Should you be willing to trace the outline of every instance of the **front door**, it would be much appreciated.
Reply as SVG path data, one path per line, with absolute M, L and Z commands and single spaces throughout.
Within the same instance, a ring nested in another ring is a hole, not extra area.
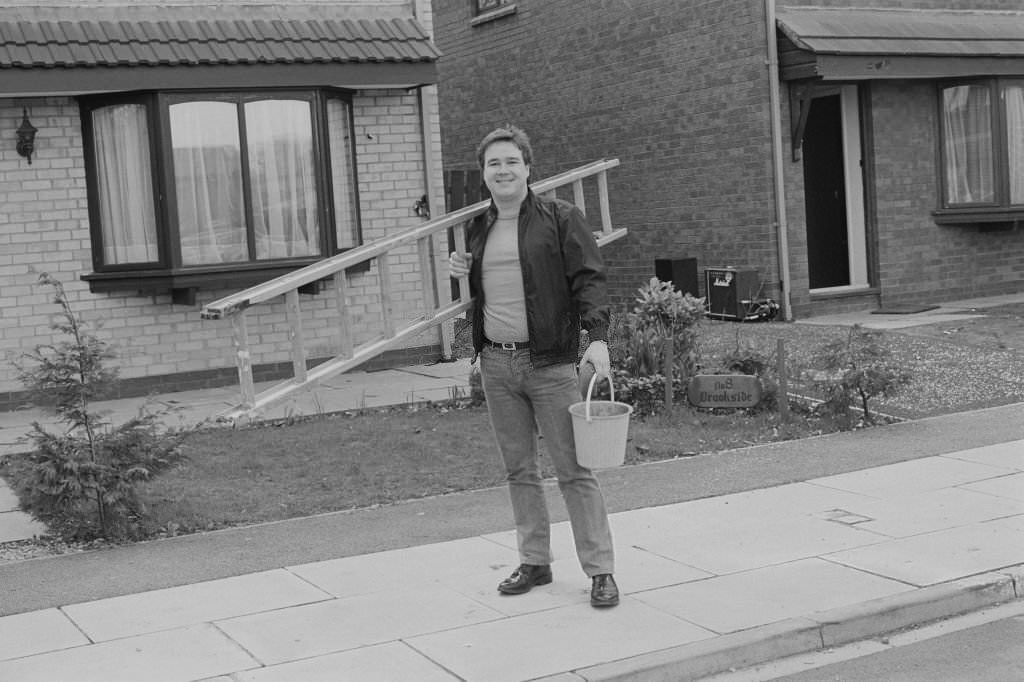
M 809 287 L 813 291 L 867 287 L 867 272 L 858 106 L 856 86 L 843 86 L 814 97 L 811 103 L 803 138 L 803 169 L 805 188 L 806 228 Z

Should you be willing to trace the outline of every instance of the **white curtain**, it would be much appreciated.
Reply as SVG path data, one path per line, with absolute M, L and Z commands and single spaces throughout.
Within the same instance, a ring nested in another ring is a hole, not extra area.
M 103 244 L 103 262 L 108 265 L 117 264 L 154 262 L 159 259 L 147 120 L 145 106 L 140 104 L 124 104 L 100 108 L 92 111 L 92 120 L 100 219 Z
M 1008 151 L 1008 162 L 1011 204 L 1024 204 L 1024 85 L 1015 85 L 1005 88 L 1005 104 Z
M 988 86 L 961 85 L 943 89 L 945 173 L 948 205 L 994 202 L 995 197 L 993 163 L 993 141 L 991 123 L 991 98 Z
M 245 108 L 246 136 L 252 198 L 252 213 L 257 259 L 309 256 L 320 254 L 320 229 L 313 154 L 313 140 L 310 102 L 298 100 L 267 100 L 246 103 Z
M 351 129 L 350 108 L 347 102 L 335 98 L 327 100 L 327 108 L 333 199 L 336 223 L 335 228 L 338 249 L 343 249 L 353 247 L 359 244 L 356 204 L 356 186 L 354 174 L 354 153 Z
M 192 265 L 244 261 L 249 259 L 242 193 L 241 160 L 236 104 L 224 102 L 188 102 L 170 105 L 170 123 L 173 152 L 179 234 L 183 265 Z

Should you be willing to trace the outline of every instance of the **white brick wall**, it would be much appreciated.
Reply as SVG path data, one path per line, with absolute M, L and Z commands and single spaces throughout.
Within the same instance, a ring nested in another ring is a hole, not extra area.
M 11 361 L 35 346 L 61 340 L 49 328 L 49 320 L 57 311 L 49 291 L 36 283 L 39 272 L 48 271 L 63 282 L 73 307 L 100 337 L 116 345 L 123 379 L 234 367 L 234 353 L 229 322 L 200 320 L 201 305 L 232 292 L 225 290 L 200 290 L 195 306 L 173 305 L 167 295 L 152 297 L 115 293 L 93 294 L 79 277 L 93 271 L 81 134 L 77 104 L 69 98 L 0 99 L 0 311 L 0 392 L 21 391 Z M 370 241 L 423 223 L 412 211 L 413 203 L 428 190 L 418 94 L 401 91 L 360 91 L 354 98 L 358 184 L 364 241 Z M 249 329 L 255 364 L 290 361 L 288 334 L 283 305 L 273 302 L 250 314 Z M 301 297 L 309 358 L 324 357 L 338 353 L 338 314 L 331 287 L 323 295 Z M 422 286 L 417 253 L 411 248 L 393 256 L 393 302 L 396 321 L 411 320 L 420 314 Z M 376 267 L 351 278 L 351 302 L 357 344 L 380 334 Z M 433 87 L 423 96 L 431 129 L 426 137 L 433 150 L 431 206 L 443 206 L 439 128 Z M 39 131 L 31 166 L 14 151 L 14 132 L 21 120 L 22 106 L 30 109 L 30 118 Z M 407 348 L 439 343 L 438 332 L 430 332 L 408 342 Z M 434 256 L 440 262 L 444 254 L 440 240 Z

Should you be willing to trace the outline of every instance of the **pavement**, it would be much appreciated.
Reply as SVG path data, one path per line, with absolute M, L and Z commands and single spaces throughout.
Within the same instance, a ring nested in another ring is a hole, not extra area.
M 1024 403 L 862 430 L 599 472 L 611 514 L 622 603 L 611 610 L 588 606 L 588 582 L 578 566 L 556 485 L 547 485 L 553 517 L 554 582 L 516 597 L 500 596 L 494 588 L 517 564 L 506 491 L 497 488 L 79 553 L 0 564 L 0 681 L 166 681 L 470 680 L 479 681 L 692 680 L 778 658 L 875 637 L 900 629 L 1024 597 Z M 365 373 L 348 373 L 268 418 L 451 397 L 467 388 L 464 361 Z M 879 328 L 926 324 L 1024 298 L 1020 296 L 957 302 L 916 314 L 844 316 L 827 324 L 857 323 Z M 236 393 L 227 389 L 160 396 L 155 400 L 177 407 L 182 422 L 196 422 L 229 407 Z M 45 531 L 18 510 L 11 492 L 0 486 L 0 543 Z M 0 454 L 27 449 L 19 439 L 41 412 L 0 413 Z M 116 422 L 139 408 L 138 399 L 106 404 Z

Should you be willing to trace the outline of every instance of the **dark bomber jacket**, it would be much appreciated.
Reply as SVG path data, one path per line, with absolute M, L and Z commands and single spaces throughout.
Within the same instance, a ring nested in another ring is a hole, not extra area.
M 609 316 L 606 298 L 605 270 L 598 247 L 581 211 L 568 201 L 540 197 L 529 191 L 520 208 L 518 223 L 518 245 L 525 292 L 527 320 L 532 361 L 537 366 L 568 362 L 576 363 L 578 359 L 580 328 L 587 330 L 590 340 L 606 340 Z M 475 298 L 472 319 L 473 344 L 476 353 L 481 353 L 484 344 L 483 315 L 484 302 L 481 267 L 487 237 L 497 218 L 497 210 L 493 203 L 487 212 L 476 218 L 468 231 L 467 241 L 473 257 L 469 276 L 471 293 Z

